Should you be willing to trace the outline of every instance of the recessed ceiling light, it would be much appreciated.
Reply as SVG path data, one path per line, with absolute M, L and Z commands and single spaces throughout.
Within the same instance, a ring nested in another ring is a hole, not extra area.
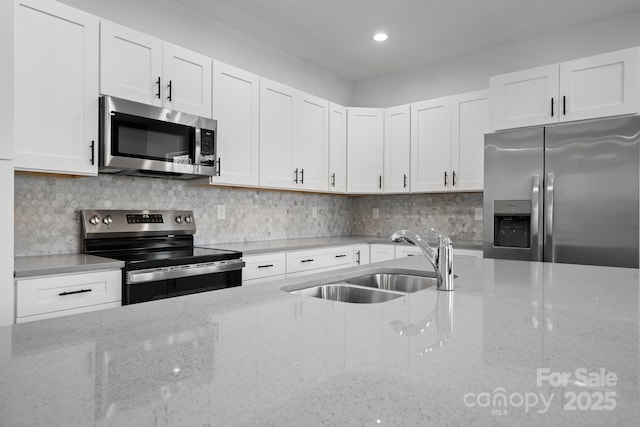
M 387 40 L 388 39 L 388 35 L 386 33 L 382 32 L 377 32 L 373 37 L 374 40 L 378 42 L 382 42 Z

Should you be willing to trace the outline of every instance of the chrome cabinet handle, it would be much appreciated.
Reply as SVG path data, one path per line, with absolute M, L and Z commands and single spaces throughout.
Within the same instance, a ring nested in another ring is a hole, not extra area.
M 544 239 L 545 251 L 545 261 L 550 262 L 555 262 L 554 256 L 553 231 L 554 205 L 554 197 L 555 173 L 548 173 L 547 175 L 545 197 L 545 210 L 546 214 L 545 221 L 545 235 Z
M 540 241 L 539 230 L 539 217 L 540 185 L 540 175 L 536 173 L 533 177 L 531 204 L 531 231 L 532 253 L 532 261 L 542 261 L 542 242 Z

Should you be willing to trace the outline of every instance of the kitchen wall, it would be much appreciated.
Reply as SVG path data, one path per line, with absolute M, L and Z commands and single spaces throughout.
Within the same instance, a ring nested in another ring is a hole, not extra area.
M 71 6 L 197 52 L 245 70 L 282 83 L 314 95 L 348 106 L 353 98 L 354 84 L 310 63 L 239 31 L 223 23 L 200 14 L 172 0 L 58 0 Z
M 474 221 L 475 208 L 482 208 L 482 195 L 473 193 L 376 196 L 350 196 L 203 186 L 194 186 L 187 181 L 103 175 L 93 178 L 63 178 L 19 173 L 15 178 L 15 256 L 69 253 L 81 252 L 81 228 L 77 212 L 83 209 L 189 209 L 194 211 L 198 228 L 195 239 L 200 244 L 343 235 L 388 235 L 400 228 L 424 229 L 424 224 L 430 224 L 457 239 L 470 240 L 481 238 L 481 221 Z M 218 205 L 225 205 L 226 220 L 217 219 Z M 372 219 L 372 207 L 379 207 L 380 219 Z M 317 219 L 312 218 L 312 207 L 318 210 Z
M 640 46 L 640 11 L 619 17 L 579 26 L 521 41 L 517 41 L 501 46 L 418 66 L 404 71 L 362 81 L 356 82 L 354 106 L 386 107 L 487 88 L 491 76 L 525 69 L 636 46 Z
M 475 220 L 476 209 L 482 211 L 483 199 L 482 193 L 449 193 L 447 194 L 426 194 L 375 196 L 362 196 L 352 197 L 351 210 L 353 218 L 351 232 L 356 235 L 371 235 L 388 236 L 400 229 L 405 229 L 421 231 L 431 226 L 441 233 L 449 236 L 454 240 L 482 240 L 482 219 Z M 379 218 L 373 218 L 373 208 L 378 208 Z

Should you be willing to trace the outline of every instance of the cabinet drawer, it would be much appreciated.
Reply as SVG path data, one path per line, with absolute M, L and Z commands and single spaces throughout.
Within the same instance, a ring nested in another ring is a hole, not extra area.
M 418 248 L 414 246 L 410 246 L 398 245 L 395 249 L 395 257 L 398 258 L 414 256 L 422 255 L 422 251 Z
M 340 247 L 335 247 L 307 250 L 291 252 L 287 252 L 287 274 L 292 273 L 329 267 L 352 266 L 354 261 L 353 256 L 353 246 L 344 246 Z
M 243 270 L 243 281 L 280 275 L 285 275 L 285 267 L 286 257 L 284 252 L 280 253 L 272 253 L 248 256 L 244 256 L 245 266 Z
M 16 316 L 20 317 L 37 315 L 59 311 L 76 309 L 89 306 L 121 301 L 121 269 L 106 271 L 66 275 L 60 275 L 16 280 Z

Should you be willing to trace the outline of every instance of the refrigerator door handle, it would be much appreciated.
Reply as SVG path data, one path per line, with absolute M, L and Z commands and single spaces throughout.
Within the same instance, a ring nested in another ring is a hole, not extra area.
M 531 235 L 533 254 L 532 261 L 542 261 L 542 241 L 540 240 L 539 227 L 540 201 L 540 174 L 533 174 L 533 180 L 531 202 Z
M 545 261 L 551 262 L 555 262 L 553 250 L 554 249 L 553 242 L 553 226 L 554 204 L 554 189 L 555 173 L 548 173 L 546 181 L 545 200 L 545 236 L 544 241 Z

